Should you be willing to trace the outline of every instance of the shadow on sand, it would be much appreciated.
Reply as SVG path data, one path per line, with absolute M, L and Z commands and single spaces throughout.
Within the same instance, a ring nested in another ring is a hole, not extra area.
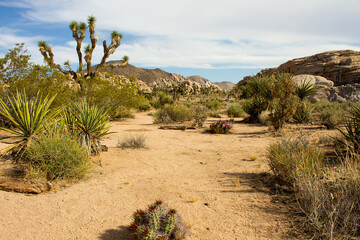
M 99 236 L 99 239 L 104 240 L 133 240 L 135 239 L 133 235 L 128 229 L 127 227 L 121 226 L 116 229 L 111 229 L 107 230 Z

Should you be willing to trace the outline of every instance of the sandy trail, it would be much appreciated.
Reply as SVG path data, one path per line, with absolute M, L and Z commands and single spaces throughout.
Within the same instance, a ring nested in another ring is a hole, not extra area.
M 266 159 L 266 149 L 271 139 L 267 133 L 267 127 L 242 124 L 234 124 L 233 134 L 225 135 L 213 135 L 204 133 L 204 129 L 200 130 L 162 130 L 152 123 L 152 117 L 140 112 L 135 119 L 130 119 L 123 122 L 113 122 L 110 135 L 102 142 L 109 147 L 109 151 L 101 154 L 102 167 L 97 166 L 87 179 L 57 192 L 35 195 L 29 195 L 0 191 L 0 239 L 125 239 L 133 239 L 126 228 L 131 222 L 132 213 L 137 209 L 144 209 L 156 200 L 161 199 L 169 206 L 176 209 L 187 224 L 191 226 L 191 239 L 211 240 L 222 239 L 226 240 L 237 239 L 287 239 L 286 234 L 289 222 L 281 207 L 272 202 L 272 198 L 259 179 L 261 173 L 268 170 Z M 118 139 L 129 134 L 140 134 L 146 137 L 148 149 L 123 150 L 116 147 Z M 250 156 L 257 156 L 256 161 L 250 161 Z

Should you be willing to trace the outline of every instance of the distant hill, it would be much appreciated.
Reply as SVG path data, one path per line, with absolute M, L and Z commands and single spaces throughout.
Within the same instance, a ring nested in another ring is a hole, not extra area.
M 236 85 L 235 83 L 226 81 L 222 81 L 224 82 L 214 82 L 214 84 L 218 86 L 222 89 L 226 91 L 233 89 Z
M 152 69 L 139 68 L 129 64 L 125 67 L 122 66 L 123 62 L 121 61 L 109 61 L 104 64 L 104 69 L 105 71 L 114 73 L 116 75 L 123 76 L 127 78 L 134 76 L 143 83 L 147 85 L 148 87 L 152 89 L 155 87 L 163 88 L 170 87 L 174 84 L 178 84 L 186 82 L 190 85 L 198 85 L 198 87 L 210 87 L 215 90 L 220 88 L 206 79 L 202 81 L 196 81 L 190 78 L 185 77 L 178 74 L 173 73 L 169 73 L 158 68 Z M 203 79 L 199 76 L 197 76 L 196 79 Z

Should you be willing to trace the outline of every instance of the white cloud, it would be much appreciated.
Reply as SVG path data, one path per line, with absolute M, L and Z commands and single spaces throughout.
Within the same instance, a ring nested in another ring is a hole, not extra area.
M 40 0 L 23 0 L 21 1 L 1 1 L 0 5 L 9 6 L 24 7 L 23 16 L 38 23 L 63 23 L 65 28 L 71 20 L 86 21 L 87 16 L 93 14 L 97 17 L 97 32 L 101 39 L 106 37 L 109 31 L 117 29 L 124 34 L 124 41 L 127 34 L 142 36 L 134 40 L 126 41 L 109 59 L 121 59 L 125 54 L 130 56 L 131 63 L 141 66 L 168 67 L 172 66 L 181 67 L 212 68 L 221 66 L 254 67 L 262 68 L 275 66 L 295 57 L 300 57 L 334 49 L 347 49 L 360 50 L 360 33 L 353 28 L 360 20 L 360 0 L 331 1 L 325 0 L 254 0 L 250 1 L 240 0 L 191 0 L 135 0 L 131 1 L 107 0 L 60 0 L 56 1 Z M 67 43 L 62 46 L 53 46 L 56 62 L 63 62 L 68 59 L 77 64 L 77 57 L 73 47 Z M 102 56 L 102 47 L 100 43 L 94 54 L 94 63 L 99 62 Z M 11 37 L 19 38 L 19 33 L 14 32 L 8 39 L 2 41 L 10 41 Z M 26 40 L 33 42 L 32 38 Z

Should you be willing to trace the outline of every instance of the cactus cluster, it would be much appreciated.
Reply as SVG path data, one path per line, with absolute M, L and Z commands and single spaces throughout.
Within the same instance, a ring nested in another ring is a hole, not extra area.
M 189 234 L 189 228 L 184 224 L 179 216 L 174 209 L 170 209 L 160 201 L 156 201 L 155 204 L 149 206 L 148 211 L 138 210 L 132 215 L 134 220 L 130 227 L 130 230 L 133 231 L 138 240 L 172 240 L 170 239 L 180 240 L 185 239 Z
M 223 120 L 219 120 L 209 126 L 209 132 L 216 134 L 225 134 L 229 133 L 230 129 L 232 128 L 230 124 Z

